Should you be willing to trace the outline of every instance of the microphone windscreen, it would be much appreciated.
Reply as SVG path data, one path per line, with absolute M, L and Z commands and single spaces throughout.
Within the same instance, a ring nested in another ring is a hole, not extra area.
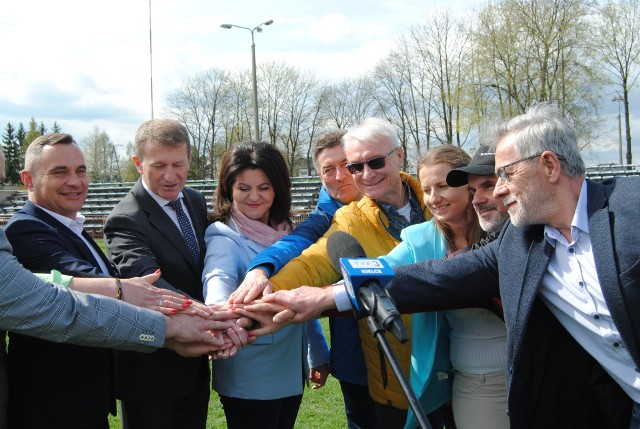
M 349 234 L 342 231 L 337 231 L 328 237 L 327 246 L 328 255 L 333 266 L 336 271 L 341 272 L 340 258 L 366 258 L 366 253 L 356 238 Z

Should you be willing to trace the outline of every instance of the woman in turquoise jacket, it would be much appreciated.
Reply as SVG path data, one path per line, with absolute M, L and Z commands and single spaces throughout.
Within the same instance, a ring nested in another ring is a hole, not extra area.
M 502 320 L 489 310 L 482 308 L 467 308 L 455 310 L 417 314 L 413 317 L 411 384 L 427 413 L 441 405 L 447 398 L 453 382 L 453 410 L 457 429 L 477 428 L 481 429 L 508 428 L 505 375 L 506 349 L 506 329 Z M 471 197 L 466 187 L 449 187 L 446 182 L 447 172 L 469 164 L 470 156 L 460 148 L 448 144 L 429 150 L 418 164 L 418 173 L 424 195 L 425 203 L 434 216 L 431 221 L 405 228 L 402 232 L 402 242 L 385 257 L 392 267 L 421 261 L 431 258 L 439 258 L 466 248 L 479 241 L 484 236 L 471 203 Z M 417 423 L 414 416 L 410 413 L 405 428 L 415 428 Z M 448 365 L 453 371 L 453 381 L 450 373 L 446 371 Z

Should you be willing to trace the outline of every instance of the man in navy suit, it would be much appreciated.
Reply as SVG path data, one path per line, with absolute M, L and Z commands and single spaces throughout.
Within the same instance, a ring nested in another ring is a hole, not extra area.
M 12 216 L 5 230 L 15 255 L 25 268 L 35 272 L 48 272 L 53 269 L 72 276 L 116 276 L 116 270 L 93 240 L 83 229 L 84 218 L 79 212 L 88 195 L 88 176 L 83 153 L 70 134 L 50 134 L 38 138 L 31 143 L 25 154 L 25 168 L 21 173 L 21 178 L 28 191 L 28 200 L 22 209 Z M 108 412 L 116 413 L 115 396 L 112 386 L 112 350 L 75 345 L 59 344 L 22 335 L 10 333 L 9 350 L 9 382 L 10 386 L 9 407 L 10 427 L 31 428 L 61 428 L 108 427 Z
M 202 301 L 201 273 L 205 251 L 204 234 L 207 224 L 207 210 L 204 194 L 185 186 L 190 162 L 191 146 L 187 129 L 177 121 L 168 119 L 155 119 L 143 123 L 136 131 L 134 163 L 141 177 L 124 199 L 118 203 L 107 219 L 105 226 L 106 243 L 109 254 L 123 276 L 130 277 L 147 275 L 160 268 L 164 276 L 154 285 L 168 289 L 176 290 Z M 116 385 L 118 396 L 122 401 L 123 427 L 128 428 L 205 428 L 209 401 L 209 367 L 207 358 L 185 358 L 167 350 L 161 350 L 151 355 L 131 352 L 116 352 Z

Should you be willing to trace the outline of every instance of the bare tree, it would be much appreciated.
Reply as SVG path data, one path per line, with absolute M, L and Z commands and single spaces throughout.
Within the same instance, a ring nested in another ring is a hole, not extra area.
M 218 135 L 221 131 L 220 117 L 222 111 L 226 108 L 225 104 L 229 78 L 229 72 L 218 69 L 211 69 L 186 80 L 181 88 L 171 93 L 167 98 L 168 109 L 171 114 L 186 125 L 191 136 L 192 144 L 192 157 L 190 171 L 191 177 L 210 177 L 214 175 L 216 170 L 216 152 L 215 143 Z
M 115 147 L 106 131 L 102 130 L 95 126 L 86 138 L 82 139 L 82 145 L 89 176 L 90 182 L 112 182 L 121 180 L 118 154 Z
M 413 44 L 413 39 L 409 37 L 401 39 L 398 47 L 389 54 L 386 58 L 379 62 L 374 70 L 373 79 L 377 84 L 374 96 L 377 102 L 377 108 L 381 115 L 398 127 L 402 144 L 408 155 L 405 159 L 404 169 L 408 169 L 411 160 L 419 158 L 423 151 L 423 147 L 429 148 L 431 137 L 431 118 L 432 110 L 430 104 L 433 92 L 433 85 L 416 53 L 416 48 Z M 414 148 L 417 156 L 408 156 Z
M 298 72 L 294 67 L 282 62 L 263 63 L 259 68 L 260 73 L 258 79 L 261 103 L 259 109 L 262 120 L 263 136 L 265 125 L 268 132 L 268 139 L 271 144 L 276 145 L 282 132 L 281 128 L 284 124 L 281 124 L 286 107 L 286 101 L 291 92 L 292 83 L 295 79 Z
M 254 139 L 252 104 L 251 82 L 251 78 L 248 71 L 241 71 L 231 74 L 228 83 L 225 107 L 221 112 L 222 124 L 223 122 L 224 135 L 221 139 L 221 145 L 220 149 L 222 153 L 227 150 L 230 145 L 235 142 L 250 140 Z
M 456 19 L 449 10 L 445 9 L 432 14 L 428 23 L 413 29 L 410 36 L 421 67 L 431 83 L 433 92 L 433 96 L 430 109 L 433 116 L 431 129 L 436 139 L 444 144 L 451 144 L 462 145 L 468 133 L 468 126 L 463 127 L 462 117 L 464 113 L 465 106 L 463 100 L 467 85 L 465 65 L 468 61 L 468 47 L 469 33 L 465 27 L 463 19 Z
M 321 96 L 325 101 L 323 105 L 323 114 L 327 122 L 327 127 L 343 129 L 354 125 L 358 122 L 374 113 L 374 99 L 372 96 L 373 87 L 372 80 L 366 77 L 360 77 L 358 78 L 348 78 L 338 83 L 327 85 L 322 89 L 323 93 Z
M 282 113 L 282 125 L 280 139 L 289 164 L 290 174 L 293 175 L 300 163 L 304 161 L 303 154 L 308 154 L 308 149 L 316 131 L 319 111 L 317 100 L 319 85 L 317 80 L 313 75 L 296 72 L 291 75 L 288 97 L 285 101 L 285 108 Z
M 596 36 L 594 40 L 594 49 L 614 83 L 619 87 L 624 108 L 626 151 L 626 164 L 632 164 L 632 152 L 629 110 L 629 93 L 636 84 L 640 73 L 640 2 L 636 0 L 618 0 L 617 2 L 609 1 L 600 7 Z
M 373 95 L 377 102 L 377 107 L 382 116 L 397 127 L 401 144 L 406 154 L 410 153 L 409 149 L 416 140 L 412 133 L 413 118 L 416 116 L 413 107 L 411 73 L 402 51 L 395 51 L 377 64 L 373 74 L 373 78 L 377 85 L 377 89 Z M 403 169 L 407 169 L 410 156 L 405 156 Z

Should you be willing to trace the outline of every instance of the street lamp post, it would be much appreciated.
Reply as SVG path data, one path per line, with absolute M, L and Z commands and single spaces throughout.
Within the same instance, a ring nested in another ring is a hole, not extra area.
M 619 96 L 619 95 L 612 99 L 612 101 L 617 101 L 618 103 L 618 123 L 619 145 L 619 162 L 622 167 L 623 163 L 623 148 L 622 141 L 621 120 L 621 111 L 620 102 L 624 100 Z
M 258 107 L 257 92 L 257 79 L 255 50 L 254 31 L 261 32 L 264 30 L 261 28 L 263 25 L 267 26 L 272 24 L 273 20 L 271 19 L 260 24 L 253 28 L 244 27 L 232 24 L 222 24 L 221 27 L 226 29 L 230 29 L 233 27 L 244 29 L 251 32 L 252 43 L 251 47 L 252 59 L 252 79 L 253 101 L 254 127 L 256 141 L 260 141 L 261 139 L 259 127 Z

